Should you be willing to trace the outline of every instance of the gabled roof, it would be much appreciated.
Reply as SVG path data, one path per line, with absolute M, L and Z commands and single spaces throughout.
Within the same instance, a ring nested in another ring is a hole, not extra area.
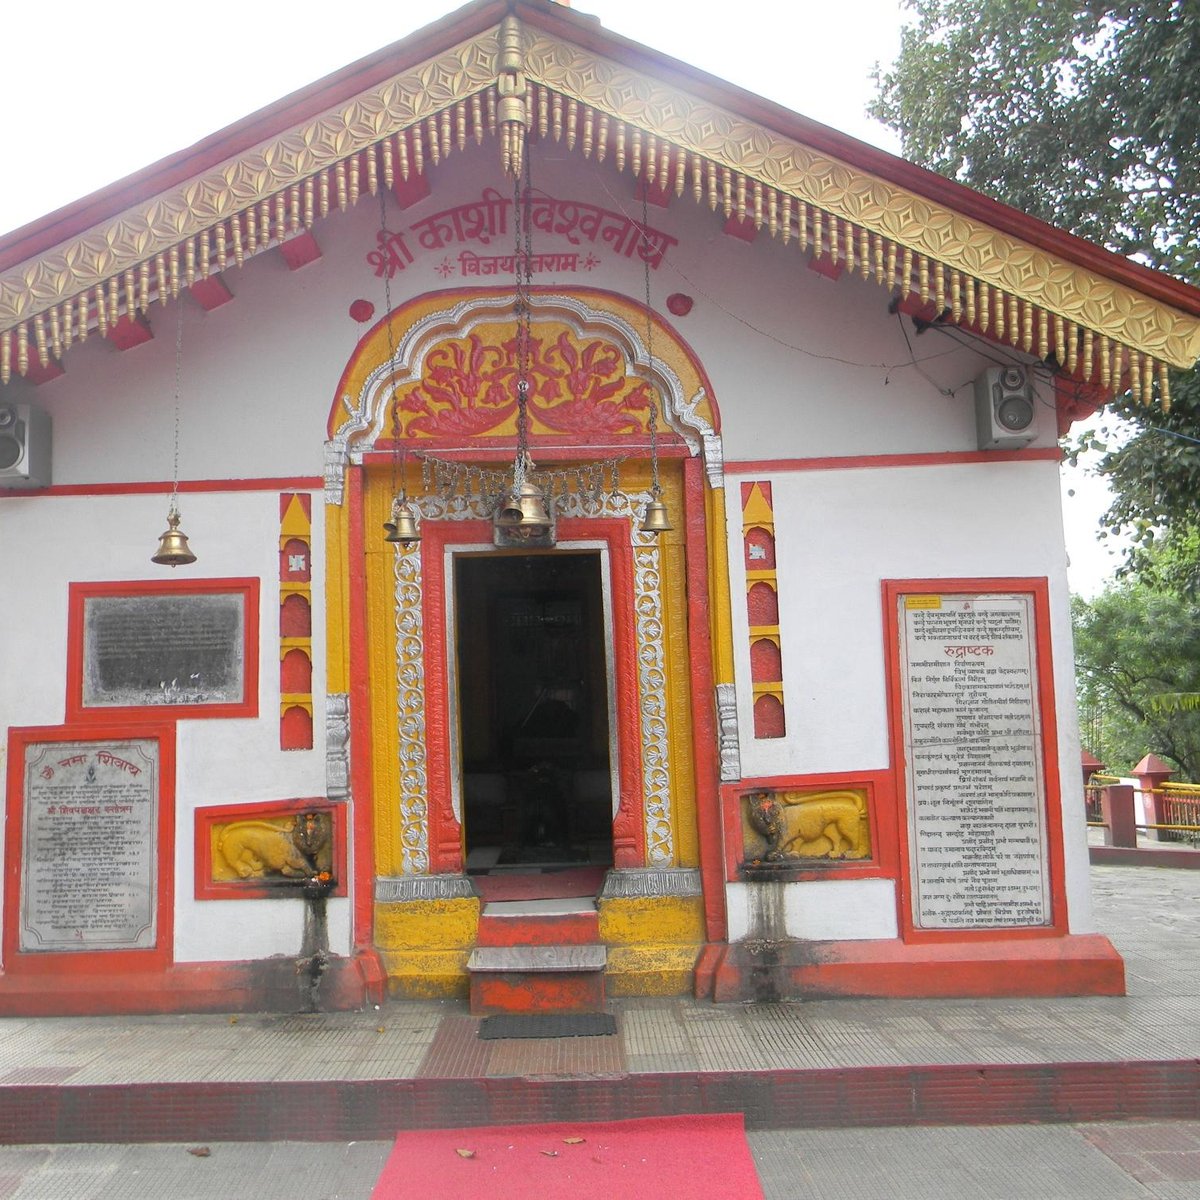
M 1148 400 L 1155 378 L 1164 389 L 1167 365 L 1190 367 L 1200 355 L 1200 290 L 1103 250 L 954 183 L 605 30 L 593 19 L 546 0 L 477 0 L 458 12 L 170 158 L 0 240 L 0 381 L 61 356 L 92 329 L 106 330 L 207 277 L 294 236 L 325 216 L 471 146 L 509 152 L 528 128 L 664 189 L 755 225 L 804 253 L 819 255 L 927 305 L 929 311 L 1045 358 L 1052 354 L 1071 375 L 1109 391 L 1124 385 Z

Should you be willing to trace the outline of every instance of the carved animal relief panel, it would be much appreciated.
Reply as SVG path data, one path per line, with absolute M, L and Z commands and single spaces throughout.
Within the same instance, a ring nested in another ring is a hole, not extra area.
M 787 864 L 815 860 L 858 860 L 871 857 L 871 842 L 866 792 L 861 790 L 834 790 L 818 792 L 782 791 L 755 791 L 743 797 L 743 834 L 746 862 L 754 864 L 772 863 Z

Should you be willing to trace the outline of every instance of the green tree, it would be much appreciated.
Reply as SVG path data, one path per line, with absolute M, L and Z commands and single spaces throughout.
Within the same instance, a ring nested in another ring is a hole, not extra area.
M 1091 734 L 1103 740 L 1089 747 L 1112 771 L 1126 772 L 1149 750 L 1177 765 L 1184 780 L 1200 781 L 1200 714 L 1189 701 L 1200 693 L 1200 603 L 1136 580 L 1115 584 L 1091 602 L 1076 598 L 1073 602 L 1077 676 L 1081 711 L 1091 717 Z
M 1200 49 L 1200 5 L 1194 0 L 1143 0 L 1137 3 L 1100 3 L 1093 0 L 904 0 L 915 19 L 902 31 L 900 56 L 888 71 L 877 74 L 879 91 L 870 112 L 900 133 L 903 155 L 1021 210 L 1200 285 Z M 1133 535 L 1135 567 L 1158 533 L 1175 525 L 1200 527 L 1194 496 L 1200 495 L 1200 378 L 1192 371 L 1172 374 L 1172 412 L 1117 403 L 1134 426 L 1133 436 L 1118 446 L 1106 441 L 1099 468 L 1111 480 L 1115 498 L 1104 523 Z M 1083 434 L 1081 444 L 1105 439 L 1111 432 L 1102 425 Z

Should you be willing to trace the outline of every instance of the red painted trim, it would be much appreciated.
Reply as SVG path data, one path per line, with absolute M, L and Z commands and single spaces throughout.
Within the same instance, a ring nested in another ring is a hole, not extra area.
M 698 850 L 704 902 L 707 941 L 724 941 L 728 933 L 722 858 L 723 835 L 721 815 L 719 733 L 716 713 L 709 589 L 709 550 L 704 471 L 699 459 L 688 459 L 683 465 L 683 486 L 689 651 L 692 668 L 690 693 Z M 716 563 L 719 570 L 726 570 L 723 558 Z
M 807 267 L 820 276 L 833 281 L 838 281 L 845 271 L 844 261 L 839 259 L 836 263 L 830 255 L 814 254 L 808 258 Z
M 346 805 L 329 801 L 322 796 L 253 803 L 200 807 L 194 813 L 194 895 L 196 900 L 241 899 L 297 899 L 301 895 L 296 887 L 272 886 L 256 880 L 218 881 L 213 878 L 211 831 L 213 826 L 240 820 L 269 819 L 316 811 L 329 813 L 333 818 L 332 872 L 336 885 L 329 895 L 341 897 L 348 895 L 346 865 Z
M 150 494 L 170 494 L 173 486 L 170 481 L 128 481 L 124 482 L 51 485 L 43 488 L 3 492 L 3 498 L 16 497 L 131 495 Z M 205 493 L 288 490 L 321 490 L 325 484 L 321 477 L 272 478 L 180 481 L 177 490 L 181 493 Z
M 746 852 L 741 819 L 742 798 L 751 793 L 765 791 L 786 791 L 819 792 L 833 790 L 859 790 L 866 791 L 869 829 L 871 836 L 871 857 L 857 860 L 828 860 L 827 864 L 798 866 L 779 871 L 781 881 L 790 882 L 850 878 L 896 878 L 899 871 L 896 824 L 897 819 L 893 773 L 888 769 L 749 778 L 722 786 L 722 802 L 725 833 L 725 878 L 732 882 L 741 881 Z
M 161 711 L 156 722 L 137 725 L 119 723 L 9 728 L 4 876 L 3 969 L 0 976 L 29 975 L 71 977 L 80 974 L 97 974 L 112 978 L 125 972 L 156 971 L 170 967 L 173 957 L 175 814 L 175 725 L 161 721 Z M 157 740 L 159 757 L 159 786 L 156 945 L 153 949 L 67 952 L 23 952 L 19 950 L 19 916 L 24 816 L 23 775 L 26 748 L 33 744 L 63 742 L 110 742 L 135 738 Z
M 1062 828 L 1062 808 L 1057 741 L 1056 707 L 1052 665 L 1048 583 L 1045 578 L 998 578 L 882 580 L 881 588 L 884 612 L 885 650 L 891 751 L 895 793 L 899 859 L 898 916 L 902 937 L 906 942 L 993 941 L 1008 939 L 1063 937 L 1068 931 Z M 1037 698 L 1040 709 L 1047 864 L 1050 887 L 1051 922 L 1048 926 L 991 928 L 983 930 L 940 930 L 918 929 L 913 926 L 903 728 L 903 696 L 900 676 L 898 598 L 906 594 L 982 594 L 995 592 L 1028 594 L 1033 598 L 1037 676 Z
M 64 375 L 65 369 L 60 360 L 55 358 L 51 355 L 45 363 L 42 362 L 40 354 L 31 352 L 30 362 L 24 377 L 27 382 L 35 386 L 45 384 Z
M 311 230 L 305 230 L 277 243 L 277 247 L 289 269 L 295 271 L 321 258 L 322 251 Z
M 366 572 L 364 517 L 364 471 L 358 467 L 350 467 L 346 474 L 345 501 L 347 507 L 348 616 L 349 667 L 348 700 L 350 728 L 349 744 L 353 849 L 352 936 L 356 951 L 373 953 L 374 883 L 376 864 L 374 840 L 374 783 L 372 753 L 372 713 L 370 691 L 370 649 L 367 632 Z
M 457 709 L 450 691 L 449 665 L 454 631 L 447 627 L 446 592 L 454 587 L 453 577 L 447 582 L 447 543 L 489 549 L 492 545 L 491 525 L 484 520 L 455 522 L 422 522 L 421 556 L 424 651 L 425 722 L 428 840 L 431 873 L 461 873 L 464 869 L 464 828 L 452 809 L 452 782 L 457 765 L 451 752 L 451 723 L 457 720 Z
M 752 217 L 739 218 L 734 214 L 726 219 L 722 228 L 723 234 L 751 244 L 757 237 L 759 230 Z
M 260 649 L 259 604 L 260 581 L 256 578 L 218 578 L 212 579 L 75 582 L 69 584 L 66 711 L 69 720 L 112 724 L 119 721 L 153 722 L 184 719 L 251 718 L 259 714 L 259 655 Z M 97 597 L 167 595 L 193 595 L 197 594 L 240 594 L 243 598 L 243 699 L 239 702 L 216 704 L 171 704 L 86 707 L 83 700 L 84 611 L 87 601 Z
M 530 290 L 532 295 L 565 295 L 582 301 L 603 312 L 629 309 L 640 310 L 639 321 L 652 320 L 662 336 L 674 342 L 685 355 L 698 378 L 712 409 L 713 427 L 718 433 L 721 428 L 721 416 L 715 390 L 699 356 L 685 338 L 655 309 L 648 310 L 638 301 L 625 294 L 607 289 L 578 286 L 536 286 Z M 331 438 L 345 421 L 345 412 L 342 399 L 349 387 L 348 380 L 370 343 L 391 319 L 403 321 L 406 311 L 435 302 L 448 306 L 469 298 L 511 295 L 511 289 L 501 288 L 460 287 L 434 290 L 409 298 L 390 314 L 385 312 L 375 324 L 363 332 L 349 357 L 333 393 L 326 428 Z M 667 453 L 676 435 L 668 428 L 660 433 L 660 453 Z M 565 440 L 541 437 L 531 439 L 531 444 L 548 448 Z M 640 445 L 640 432 L 632 438 L 612 443 L 614 448 Z M 421 439 L 415 448 L 437 449 L 442 443 L 433 439 Z M 487 444 L 490 438 L 473 439 L 470 457 L 476 457 L 478 446 Z M 391 446 L 391 439 L 380 439 L 373 448 L 377 450 Z M 593 455 L 604 448 L 593 444 L 588 449 Z M 495 311 L 496 320 L 503 319 L 503 312 Z M 508 456 L 512 453 L 510 437 L 508 437 Z M 504 439 L 496 438 L 497 447 L 502 446 Z M 546 449 L 538 457 L 547 457 Z
M 982 465 L 1000 462 L 1029 461 L 1050 461 L 1061 463 L 1063 455 L 1059 447 L 1038 447 L 1022 449 L 991 451 L 963 451 L 889 454 L 773 460 L 728 461 L 724 466 L 728 475 L 820 470 L 859 469 L 880 469 L 910 467 L 933 467 L 965 464 Z
M 152 340 L 153 336 L 149 322 L 143 315 L 138 314 L 133 317 L 126 315 L 121 316 L 114 325 L 109 326 L 107 338 L 118 350 L 125 351 Z
M 427 173 L 416 174 L 414 170 L 407 180 L 397 175 L 394 180 L 392 188 L 392 193 L 401 209 L 406 209 L 420 202 L 431 194 L 431 189 Z
M 205 311 L 212 311 L 233 299 L 233 295 L 220 274 L 214 273 L 205 278 L 197 279 L 190 286 L 188 290 L 192 296 Z

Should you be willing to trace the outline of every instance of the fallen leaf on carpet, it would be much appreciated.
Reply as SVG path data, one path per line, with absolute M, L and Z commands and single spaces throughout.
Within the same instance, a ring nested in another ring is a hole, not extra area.
M 585 1138 L 576 1136 L 576 1137 L 563 1138 L 564 1143 L 570 1145 L 576 1145 L 584 1143 L 586 1140 Z
M 211 1150 L 209 1146 L 195 1146 L 188 1148 L 188 1154 L 198 1157 L 207 1157 L 211 1155 Z
M 460 1148 L 455 1151 L 461 1158 L 473 1158 L 475 1155 L 475 1151 L 471 1149 L 466 1149 Z

